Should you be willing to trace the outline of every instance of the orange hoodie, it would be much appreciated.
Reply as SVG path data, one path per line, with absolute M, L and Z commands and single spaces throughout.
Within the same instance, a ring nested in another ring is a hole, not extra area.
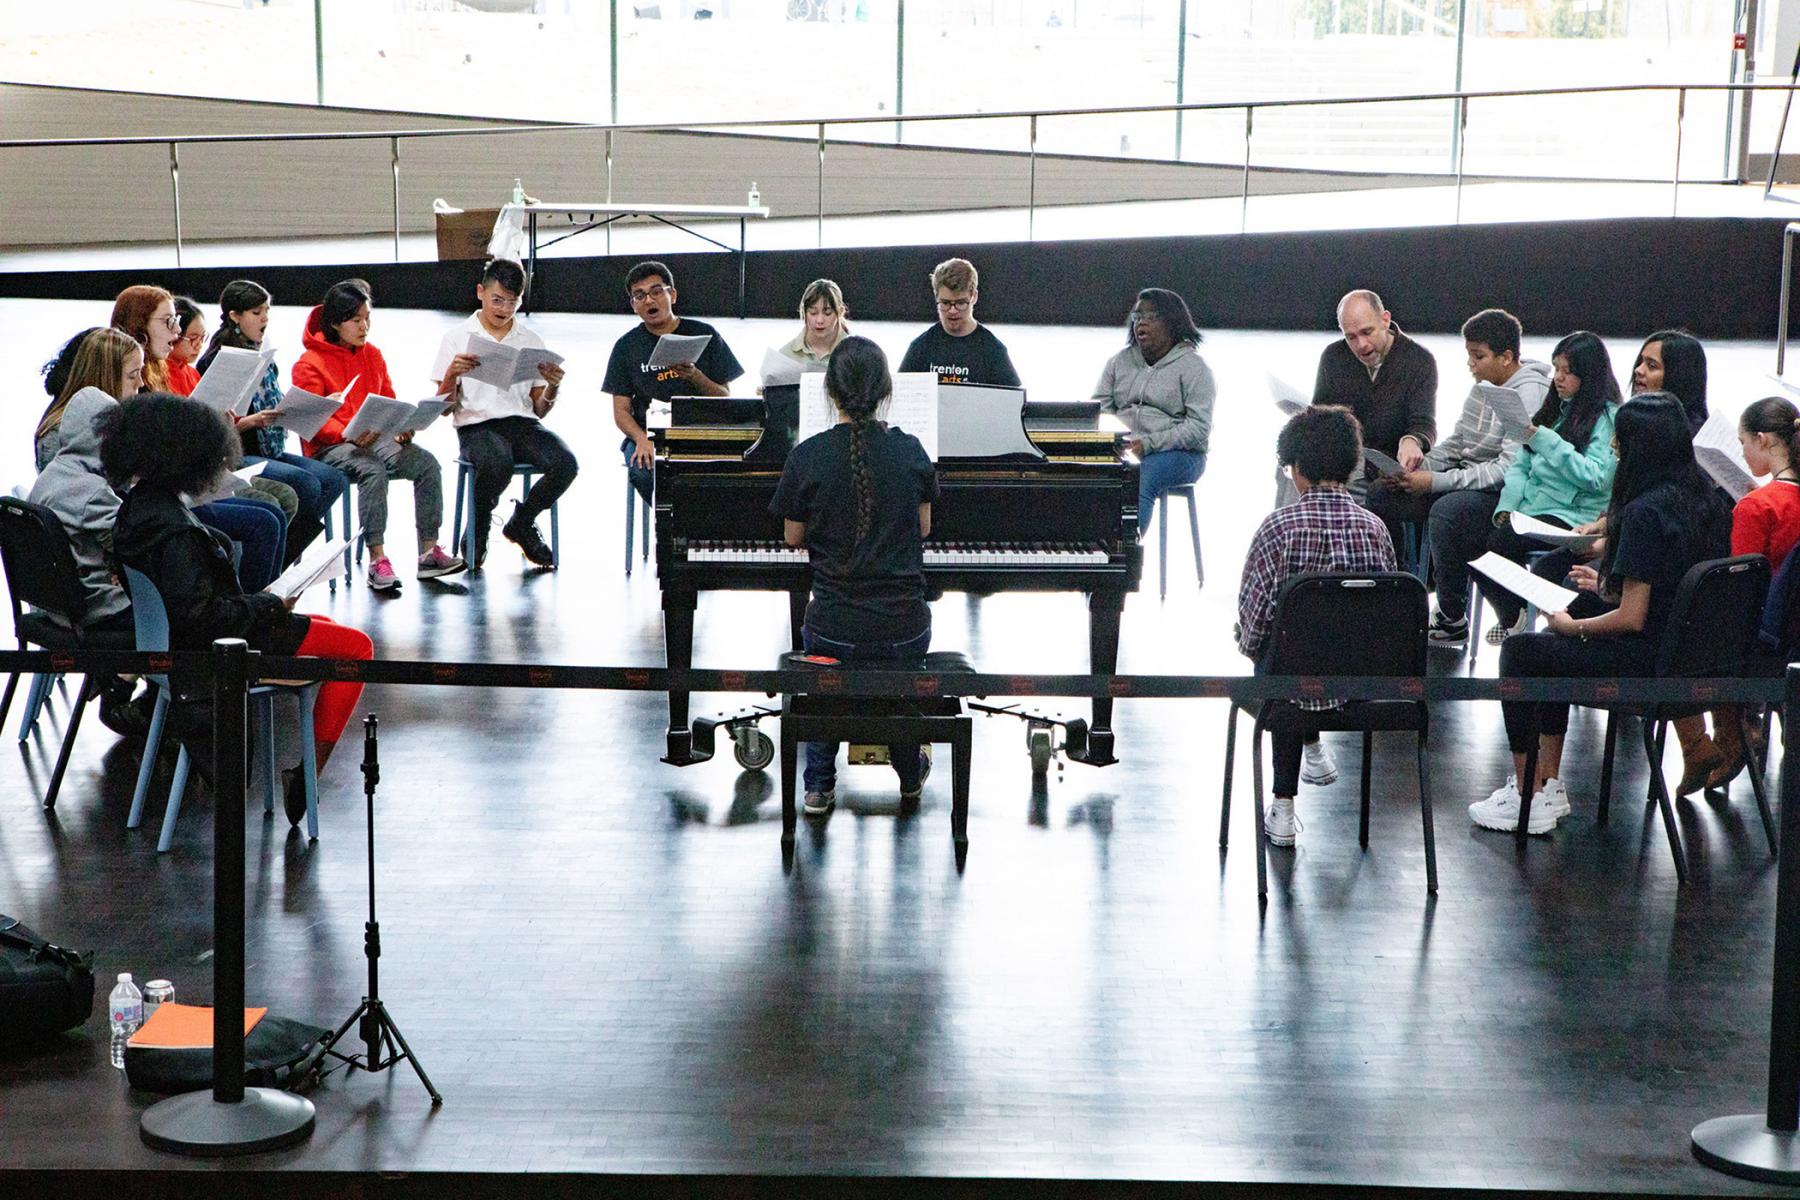
M 354 386 L 344 396 L 342 404 L 327 420 L 313 440 L 302 442 L 303 452 L 310 457 L 325 447 L 342 442 L 344 429 L 360 408 L 365 397 L 371 394 L 393 397 L 396 393 L 383 356 L 374 344 L 366 343 L 359 349 L 328 341 L 324 334 L 322 306 L 315 306 L 309 314 L 303 336 L 304 352 L 291 369 L 291 378 L 295 386 L 321 396 L 328 396 L 340 391 L 354 379 Z

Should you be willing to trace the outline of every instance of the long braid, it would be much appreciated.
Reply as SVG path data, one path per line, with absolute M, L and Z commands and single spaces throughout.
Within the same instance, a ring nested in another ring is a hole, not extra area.
M 875 415 L 893 392 L 885 355 L 876 344 L 865 338 L 852 336 L 844 338 L 828 359 L 825 390 L 850 425 L 850 464 L 853 492 L 855 541 L 859 544 L 872 533 L 875 521 L 877 493 L 870 457 L 871 430 L 880 427 Z
M 855 508 L 855 541 L 860 544 L 872 531 L 875 507 L 875 486 L 868 460 L 870 420 L 862 419 L 851 422 L 851 440 L 850 461 Z

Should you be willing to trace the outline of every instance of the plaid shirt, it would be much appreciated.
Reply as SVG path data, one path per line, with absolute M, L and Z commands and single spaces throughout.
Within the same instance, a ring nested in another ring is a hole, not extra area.
M 1259 657 L 1268 636 L 1280 585 L 1288 578 L 1305 573 L 1391 572 L 1397 569 L 1391 538 L 1381 520 L 1358 505 L 1345 487 L 1338 485 L 1317 485 L 1305 492 L 1297 502 L 1275 510 L 1265 519 L 1253 539 L 1243 569 L 1238 602 L 1237 648 L 1252 659 Z M 1332 707 L 1329 702 L 1303 702 L 1304 708 Z

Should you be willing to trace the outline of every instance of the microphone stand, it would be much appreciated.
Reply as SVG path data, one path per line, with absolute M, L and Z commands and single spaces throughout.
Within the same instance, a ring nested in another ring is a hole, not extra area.
M 376 908 L 375 836 L 374 796 L 380 773 L 378 758 L 377 717 L 372 713 L 365 718 L 364 754 L 362 767 L 367 814 L 367 854 L 369 913 L 365 928 L 365 953 L 368 963 L 368 987 L 360 1005 L 324 1042 L 325 1052 L 350 1066 L 373 1074 L 395 1066 L 403 1060 L 409 1062 L 431 1098 L 433 1108 L 443 1105 L 443 1097 L 434 1087 L 379 995 L 378 973 L 380 934 Z M 354 1024 L 365 1047 L 363 1054 L 343 1054 L 334 1048 Z

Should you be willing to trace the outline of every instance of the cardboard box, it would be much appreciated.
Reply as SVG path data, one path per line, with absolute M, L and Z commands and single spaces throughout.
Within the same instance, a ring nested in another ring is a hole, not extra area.
M 440 261 L 484 259 L 500 210 L 496 208 L 483 208 L 454 213 L 436 215 L 437 256 Z

